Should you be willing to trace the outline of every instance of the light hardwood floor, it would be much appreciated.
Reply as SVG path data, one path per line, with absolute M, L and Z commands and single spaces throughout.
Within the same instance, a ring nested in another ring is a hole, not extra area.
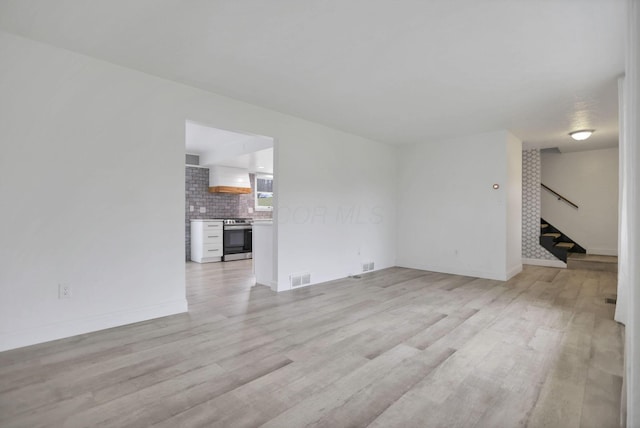
M 622 365 L 622 327 L 612 320 L 614 307 L 603 300 L 615 293 L 615 273 L 526 266 L 523 272 L 508 282 L 495 281 L 398 268 L 277 294 L 262 286 L 252 286 L 251 261 L 187 265 L 188 313 L 0 353 L 0 426 L 5 427 L 194 427 L 198 426 L 245 427 L 472 427 L 618 427 Z

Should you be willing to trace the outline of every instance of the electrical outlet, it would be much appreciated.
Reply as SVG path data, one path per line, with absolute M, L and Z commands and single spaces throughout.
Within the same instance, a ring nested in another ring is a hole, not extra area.
M 248 207 L 248 213 L 251 214 L 255 211 L 254 210 L 252 207 Z
M 200 207 L 199 210 L 200 213 L 206 213 L 206 207 Z
M 67 299 L 72 297 L 72 290 L 70 285 L 68 284 L 59 284 L 58 293 L 59 300 L 60 299 Z
M 189 210 L 190 212 L 194 212 L 194 206 L 190 205 L 192 206 L 189 206 Z

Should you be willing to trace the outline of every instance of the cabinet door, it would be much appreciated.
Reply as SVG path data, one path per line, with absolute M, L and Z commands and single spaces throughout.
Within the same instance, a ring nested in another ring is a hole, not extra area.
M 223 255 L 222 248 L 222 246 L 217 244 L 208 244 L 203 246 L 203 253 L 202 258 L 220 257 Z
M 222 222 L 203 222 L 203 230 L 204 232 L 213 231 L 221 231 L 222 229 Z
M 222 245 L 223 234 L 222 229 L 218 230 L 204 230 L 203 233 L 203 244 L 219 244 L 221 247 Z

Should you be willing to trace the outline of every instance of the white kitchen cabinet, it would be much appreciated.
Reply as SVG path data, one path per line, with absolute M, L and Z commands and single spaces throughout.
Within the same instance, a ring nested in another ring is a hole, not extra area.
M 223 220 L 203 220 L 191 220 L 191 260 L 198 263 L 218 262 L 222 260 L 223 252 Z

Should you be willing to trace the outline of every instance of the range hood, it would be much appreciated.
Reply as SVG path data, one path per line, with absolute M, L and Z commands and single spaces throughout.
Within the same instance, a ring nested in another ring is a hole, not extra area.
M 247 194 L 252 192 L 248 171 L 244 169 L 231 167 L 219 166 L 211 166 L 209 169 L 209 193 L 216 193 Z

